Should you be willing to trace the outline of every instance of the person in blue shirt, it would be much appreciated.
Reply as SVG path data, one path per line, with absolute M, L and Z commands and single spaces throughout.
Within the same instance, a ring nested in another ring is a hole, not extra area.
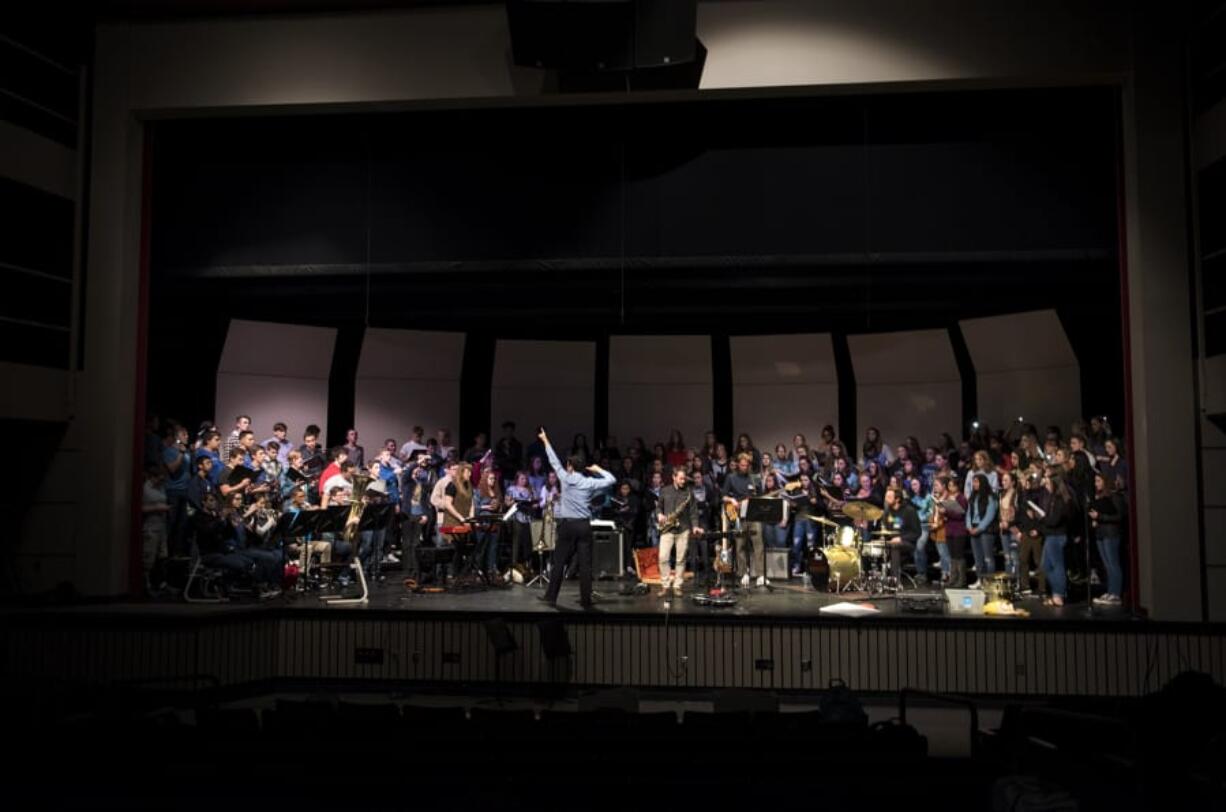
M 188 433 L 186 427 L 170 424 L 163 430 L 161 462 L 167 473 L 165 491 L 169 509 L 167 517 L 169 554 L 175 556 L 185 555 L 188 551 L 186 542 L 187 520 L 187 488 L 195 470 L 188 449 Z
M 573 557 L 578 554 L 580 585 L 580 602 L 583 609 L 592 610 L 592 563 L 593 537 L 590 524 L 592 516 L 591 505 L 593 497 L 616 484 L 614 476 L 598 465 L 590 465 L 580 471 L 582 462 L 572 454 L 564 464 L 557 456 L 543 427 L 538 436 L 545 449 L 550 464 L 557 473 L 561 489 L 560 500 L 555 510 L 556 530 L 556 544 L 552 559 L 553 577 L 545 594 L 540 599 L 555 608 L 563 578 L 562 573 Z M 593 475 L 589 477 L 582 470 Z
M 219 488 L 223 464 L 219 452 L 221 441 L 221 434 L 215 430 L 209 430 L 203 435 L 200 447 L 196 450 L 195 457 L 205 456 L 211 459 L 212 466 L 209 472 L 210 481 L 214 488 Z

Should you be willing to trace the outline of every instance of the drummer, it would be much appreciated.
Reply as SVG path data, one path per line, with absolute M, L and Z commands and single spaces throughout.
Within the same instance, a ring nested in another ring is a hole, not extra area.
M 900 488 L 890 487 L 885 491 L 885 503 L 886 511 L 882 519 L 882 529 L 891 531 L 895 534 L 886 537 L 886 543 L 890 551 L 892 574 L 901 584 L 902 564 L 902 555 L 905 550 L 913 556 L 916 543 L 922 532 L 921 526 L 917 510 Z

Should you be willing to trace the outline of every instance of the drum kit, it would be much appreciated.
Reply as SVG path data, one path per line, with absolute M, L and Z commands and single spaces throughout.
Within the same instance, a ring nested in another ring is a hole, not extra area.
M 815 589 L 836 592 L 854 591 L 876 594 L 898 590 L 898 576 L 889 572 L 889 554 L 885 537 L 895 535 L 893 530 L 884 529 L 873 531 L 871 538 L 860 540 L 855 526 L 838 522 L 823 516 L 803 515 L 823 528 L 822 544 L 809 549 L 805 568 Z M 864 501 L 853 501 L 843 505 L 842 513 L 845 518 L 864 525 L 881 520 L 884 515 L 883 508 Z

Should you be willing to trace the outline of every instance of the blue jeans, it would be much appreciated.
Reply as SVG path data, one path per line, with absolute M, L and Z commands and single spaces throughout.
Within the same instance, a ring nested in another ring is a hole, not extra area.
M 977 576 L 981 578 L 993 574 L 995 570 L 995 560 L 996 534 L 984 532 L 970 537 L 975 564 Z
M 925 526 L 916 542 L 914 556 L 914 561 L 917 575 L 919 579 L 925 582 L 928 580 L 928 566 L 927 545 L 929 537 L 929 528 Z M 944 548 L 944 544 L 939 546 Z
M 1063 598 L 1067 595 L 1067 577 L 1064 558 L 1064 551 L 1067 541 L 1067 537 L 1063 535 L 1048 535 L 1044 544 L 1041 562 L 1053 596 Z
M 488 575 L 497 572 L 498 533 L 487 530 L 482 530 L 477 532 L 477 554 L 484 552 L 484 562 L 479 562 L 483 571 Z
M 763 524 L 763 537 L 766 548 L 784 548 L 788 547 L 788 527 L 780 527 L 776 524 Z
M 792 560 L 791 565 L 794 571 L 803 568 L 807 547 L 815 546 L 817 538 L 817 524 L 808 519 L 796 518 L 792 531 Z
M 238 555 L 250 562 L 254 568 L 253 576 L 257 583 L 279 587 L 283 577 L 283 567 L 281 555 L 276 552 L 252 547 L 238 551 Z
M 365 530 L 360 532 L 359 539 L 359 557 L 365 572 L 374 577 L 379 577 L 384 551 L 385 529 Z
M 1100 556 L 1106 569 L 1107 583 L 1107 593 L 1118 597 L 1122 595 L 1123 581 L 1123 575 L 1120 554 L 1120 536 L 1108 537 L 1097 538 L 1097 544 Z
M 943 576 L 948 576 L 950 573 L 952 559 L 948 543 L 944 542 L 933 542 L 937 550 L 940 563 L 940 568 Z
M 1019 547 L 1018 542 L 1011 532 L 1002 534 L 1001 539 L 1004 556 L 1006 574 L 1012 579 L 1016 578 L 1018 574 L 1019 562 Z

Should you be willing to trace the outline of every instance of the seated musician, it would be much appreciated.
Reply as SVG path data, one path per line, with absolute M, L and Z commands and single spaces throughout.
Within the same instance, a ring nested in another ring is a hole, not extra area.
M 285 545 L 286 556 L 291 559 L 298 559 L 302 557 L 304 551 L 301 545 L 305 545 L 307 555 L 318 555 L 321 563 L 328 563 L 331 559 L 332 546 L 329 542 L 302 537 L 294 539 Z M 285 511 L 296 515 L 300 512 L 318 510 L 317 506 L 311 504 L 308 499 L 308 489 L 306 485 L 299 485 L 291 489 Z
M 334 562 L 341 563 L 349 561 L 353 552 L 352 545 L 341 536 L 331 532 L 324 532 L 322 540 L 331 546 L 331 556 Z M 339 485 L 333 485 L 325 495 L 321 509 L 331 507 L 345 507 L 349 506 L 352 489 L 352 483 L 348 489 Z M 350 468 L 352 472 L 352 463 Z
M 242 492 L 234 491 L 224 501 L 220 515 L 222 527 L 218 540 L 221 544 L 219 565 L 223 568 L 237 570 L 237 563 L 230 563 L 231 558 L 242 560 L 245 571 L 251 574 L 262 600 L 280 595 L 279 585 L 282 577 L 282 562 L 280 554 L 260 547 L 259 540 L 250 537 L 244 515 Z
M 896 534 L 885 539 L 891 554 L 892 575 L 896 578 L 900 577 L 902 570 L 902 554 L 904 550 L 913 554 L 922 530 L 917 510 L 900 488 L 889 488 L 885 493 L 886 511 L 882 520 L 882 527 L 891 530 Z

